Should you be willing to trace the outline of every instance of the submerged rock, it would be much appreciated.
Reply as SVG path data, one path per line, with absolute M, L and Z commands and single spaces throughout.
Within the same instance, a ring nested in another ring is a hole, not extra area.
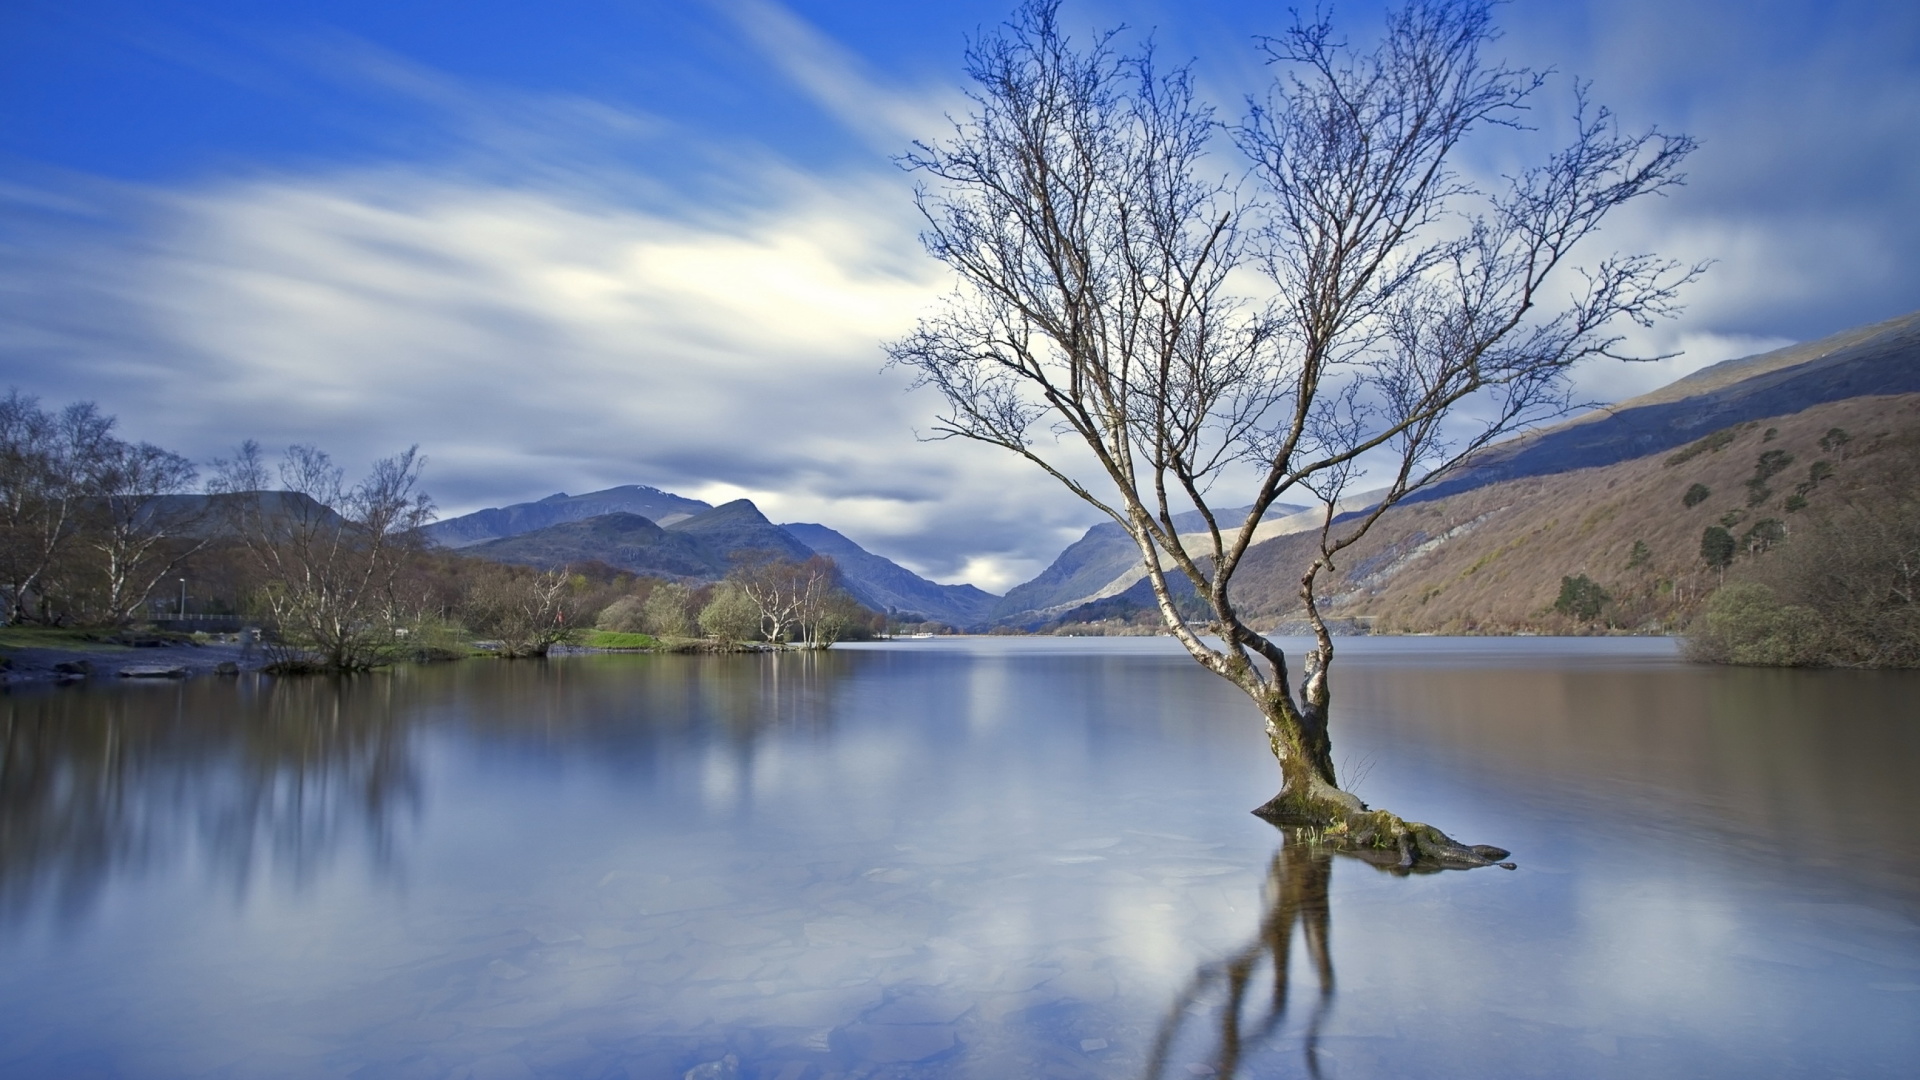
M 739 1074 L 739 1061 L 736 1055 L 730 1053 L 718 1060 L 699 1064 L 687 1070 L 683 1075 L 682 1080 L 736 1080 Z
M 169 679 L 184 678 L 190 673 L 187 665 L 156 665 L 130 665 L 119 670 L 119 676 L 123 678 L 158 678 Z

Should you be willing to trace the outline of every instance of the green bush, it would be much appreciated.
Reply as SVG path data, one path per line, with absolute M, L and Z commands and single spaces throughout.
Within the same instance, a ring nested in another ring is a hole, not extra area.
M 1711 495 L 1711 490 L 1706 484 L 1695 482 L 1687 489 L 1682 498 L 1683 506 L 1691 508 L 1707 500 Z
M 1766 518 L 1757 522 L 1742 535 L 1739 542 L 1740 549 L 1749 554 L 1761 554 L 1785 540 L 1787 533 L 1783 523 L 1773 518 Z
M 645 630 L 661 637 L 692 637 L 696 617 L 690 610 L 693 594 L 685 585 L 668 582 L 655 587 L 646 602 L 644 609 Z
M 1599 584 L 1582 574 L 1562 578 L 1560 593 L 1553 606 L 1555 611 L 1584 622 L 1590 622 L 1598 618 L 1604 606 L 1611 599 Z
M 1695 623 L 1687 643 L 1688 655 L 1694 659 L 1733 664 L 1776 666 L 1806 666 L 1825 663 L 1821 619 L 1808 607 L 1782 603 L 1770 587 L 1756 582 L 1735 581 L 1716 591 Z
M 628 595 L 617 598 L 600 611 L 594 625 L 597 631 L 627 634 L 641 633 L 645 630 L 643 602 L 636 597 Z
M 1754 479 L 1762 482 L 1783 471 L 1792 464 L 1794 458 L 1789 452 L 1775 449 L 1761 453 L 1756 462 Z
M 763 626 L 760 612 L 740 590 L 730 583 L 723 583 L 715 591 L 712 601 L 701 611 L 698 621 L 703 631 L 712 637 L 727 641 L 752 641 L 763 637 Z

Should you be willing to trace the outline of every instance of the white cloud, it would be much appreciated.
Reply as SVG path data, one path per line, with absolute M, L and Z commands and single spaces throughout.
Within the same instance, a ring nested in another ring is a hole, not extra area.
M 134 433 L 207 458 L 242 438 L 319 442 L 353 465 L 418 441 L 431 458 L 431 485 L 450 512 L 621 483 L 650 483 L 704 498 L 750 496 L 777 520 L 816 520 L 932 576 L 1000 589 L 1031 576 L 1094 518 L 1053 483 L 1009 456 L 958 442 L 920 444 L 938 402 L 882 368 L 881 342 L 905 330 L 945 286 L 937 265 L 920 253 L 907 182 L 879 154 L 940 130 L 951 88 L 900 90 L 878 69 L 770 0 L 726 0 L 718 5 L 759 55 L 876 153 L 809 172 L 712 133 L 690 132 L 626 104 L 474 86 L 346 38 L 286 50 L 361 93 L 394 95 L 441 118 L 430 146 L 394 148 L 386 164 L 226 176 L 162 189 L 9 169 L 0 197 L 10 248 L 0 279 L 5 378 L 51 399 L 96 398 Z M 1920 158 L 1911 111 L 1913 71 L 1871 68 L 1878 47 L 1829 37 L 1770 71 L 1733 72 L 1717 83 L 1687 71 L 1684 41 L 1654 55 L 1625 47 L 1659 19 L 1651 5 L 1620 4 L 1582 56 L 1533 27 L 1516 38 L 1576 72 L 1602 75 L 1598 98 L 1623 102 L 1627 121 L 1690 129 L 1704 137 L 1693 187 L 1623 218 L 1607 246 L 1719 261 L 1688 296 L 1688 317 L 1632 338 L 1639 351 L 1686 353 L 1655 365 L 1591 365 L 1580 377 L 1588 397 L 1619 401 L 1715 361 L 1894 314 L 1913 303 Z M 1711 19 L 1685 21 L 1669 37 L 1718 33 Z
M 242 438 L 319 442 L 358 462 L 418 441 L 430 456 L 432 485 L 451 512 L 567 490 L 641 481 L 711 499 L 748 495 L 778 520 L 816 519 L 933 574 L 1003 588 L 1036 571 L 1057 551 L 1046 525 L 1082 518 L 1048 482 L 1003 455 L 915 440 L 931 424 L 932 399 L 907 393 L 903 373 L 883 373 L 882 342 L 904 331 L 945 284 L 932 261 L 901 257 L 914 240 L 904 191 L 880 178 L 811 179 L 776 169 L 763 177 L 765 204 L 702 223 L 596 201 L 577 193 L 499 187 L 420 170 L 393 168 L 320 177 L 267 177 L 151 196 L 140 215 L 152 223 L 136 250 L 98 240 L 66 264 L 43 265 L 16 286 L 34 295 L 18 312 L 60 356 L 58 370 L 27 381 L 50 398 L 96 397 L 135 433 L 208 457 Z M 90 311 L 142 328 L 124 341 L 80 334 Z M 77 300 L 71 287 L 91 274 L 90 290 Z

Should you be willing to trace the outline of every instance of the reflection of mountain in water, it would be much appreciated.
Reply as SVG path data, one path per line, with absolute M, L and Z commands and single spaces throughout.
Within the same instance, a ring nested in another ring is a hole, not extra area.
M 115 874 L 164 870 L 192 856 L 242 890 L 264 871 L 305 883 L 327 864 L 346 836 L 364 837 L 378 865 L 390 865 L 395 816 L 418 808 L 419 786 L 404 719 L 407 711 L 388 679 L 195 682 L 166 687 L 67 691 L 0 698 L 0 917 L 15 918 L 46 901 L 63 917 L 78 916 L 100 895 Z

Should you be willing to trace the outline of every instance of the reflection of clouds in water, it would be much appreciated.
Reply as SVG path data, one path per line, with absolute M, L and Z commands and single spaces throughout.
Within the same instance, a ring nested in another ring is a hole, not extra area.
M 1767 939 L 1770 930 L 1742 910 L 1740 899 L 1715 888 L 1708 876 L 1669 865 L 1658 876 L 1620 867 L 1617 874 L 1586 882 L 1577 898 L 1577 927 L 1569 949 L 1585 955 L 1573 963 L 1599 976 L 1591 986 L 1572 986 L 1565 1001 L 1546 1003 L 1554 1022 L 1586 1028 L 1595 1014 L 1606 1015 L 1610 1033 L 1655 1035 L 1681 1030 L 1752 1024 L 1763 1027 L 1778 1019 L 1784 1002 L 1744 974 L 1751 956 L 1743 956 L 1745 942 Z M 1528 1016 L 1526 1005 L 1509 1005 L 1510 1014 Z
M 191 889 L 128 891 L 151 925 L 183 929 L 110 961 L 82 951 L 44 968 L 0 973 L 0 992 L 30 980 L 39 996 L 0 1021 L 101 1044 L 175 1046 L 159 1072 L 289 1073 L 317 1045 L 341 1071 L 668 1076 L 735 1052 L 748 1076 L 892 1070 L 911 1076 L 1138 1076 L 1167 1007 L 1199 963 L 1230 957 L 1257 937 L 1272 831 L 1240 811 L 1270 792 L 1271 764 L 1224 689 L 1182 657 L 1123 643 L 1088 648 L 986 642 L 779 658 L 777 708 L 770 657 L 579 657 L 545 664 L 478 663 L 394 673 L 396 716 L 410 717 L 422 815 L 404 848 L 404 891 L 383 893 L 355 877 L 360 861 L 335 857 L 305 890 L 259 890 L 225 918 Z M 1568 842 L 1504 872 L 1403 880 L 1353 866 L 1331 877 L 1340 996 L 1319 1030 L 1330 1073 L 1605 1074 L 1632 1037 L 1691 1074 L 1759 1065 L 1781 1037 L 1881 1054 L 1903 1035 L 1860 998 L 1908 973 L 1833 947 L 1882 940 L 1892 962 L 1920 957 L 1911 932 L 1868 923 L 1844 941 L 1830 912 L 1795 911 L 1807 941 L 1783 933 L 1779 910 L 1750 903 L 1753 883 L 1613 831 L 1623 812 L 1581 809 L 1592 821 L 1551 819 Z M 1439 667 L 1408 675 L 1356 665 L 1370 703 L 1415 702 L 1426 730 L 1374 716 L 1398 741 L 1378 786 L 1399 800 L 1406 768 L 1450 733 L 1456 751 L 1486 762 L 1539 750 L 1513 733 L 1573 730 L 1575 761 L 1613 745 L 1579 726 L 1617 725 L 1638 755 L 1663 749 L 1634 733 L 1645 716 L 1554 713 L 1608 699 L 1482 671 L 1477 695 Z M 1291 1019 L 1249 1063 L 1297 1070 L 1312 968 L 1296 964 Z M 1443 759 L 1429 762 L 1482 801 L 1448 804 L 1433 820 L 1492 814 L 1517 832 L 1530 825 Z M 137 1004 L 108 1025 L 76 1023 L 107 984 Z M 1449 711 L 1502 700 L 1504 686 L 1531 717 L 1481 711 L 1493 738 Z M 367 840 L 338 831 L 322 835 L 347 854 Z M 121 905 L 94 920 L 125 935 Z

